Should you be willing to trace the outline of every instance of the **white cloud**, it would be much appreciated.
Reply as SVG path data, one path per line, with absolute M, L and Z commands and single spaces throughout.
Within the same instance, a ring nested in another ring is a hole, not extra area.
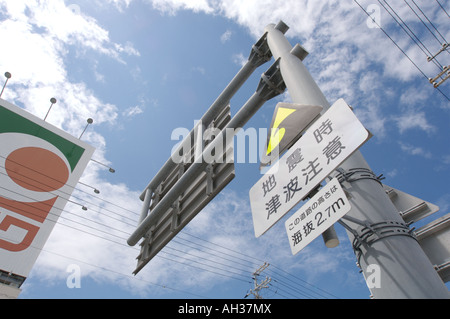
M 0 36 L 4 42 L 8 44 L 8 49 L 0 51 L 0 68 L 11 72 L 13 76 L 3 97 L 22 105 L 33 114 L 44 117 L 48 109 L 50 97 L 56 97 L 58 101 L 52 110 L 48 118 L 49 122 L 68 131 L 77 136 L 85 124 L 86 119 L 90 117 L 94 119 L 95 124 L 108 123 L 113 124 L 117 116 L 116 106 L 100 101 L 84 83 L 75 83 L 68 80 L 65 62 L 68 47 L 81 51 L 89 49 L 123 62 L 122 55 L 139 55 L 130 42 L 123 45 L 110 41 L 108 32 L 98 25 L 95 19 L 73 11 L 61 1 L 21 1 L 0 1 L 0 11 L 9 18 L 0 22 Z M 98 73 L 94 64 L 93 71 L 97 79 L 102 80 L 103 76 Z
M 136 115 L 140 114 L 144 112 L 142 108 L 138 105 L 137 105 L 133 107 L 130 107 L 124 110 L 122 114 L 126 117 L 132 117 Z
M 241 53 L 240 53 L 232 56 L 232 59 L 235 64 L 240 66 L 240 67 L 244 66 L 248 59 Z
M 230 39 L 232 35 L 232 31 L 230 30 L 225 31 L 221 36 L 220 39 L 222 43 L 225 43 L 230 40 Z
M 375 104 L 368 104 L 361 107 L 356 107 L 354 111 L 358 118 L 365 127 L 373 134 L 378 138 L 384 138 L 386 135 L 386 129 L 385 125 L 387 120 L 382 114 L 379 107 Z
M 213 11 L 212 7 L 209 5 L 208 0 L 145 0 L 151 3 L 154 8 L 162 12 L 172 15 L 176 14 L 177 11 L 182 10 L 191 10 L 195 12 L 199 12 L 212 13 Z
M 132 1 L 133 0 L 107 0 L 108 3 L 112 3 L 113 4 L 121 11 L 122 11 L 129 6 Z M 101 2 L 105 1 L 103 0 L 99 1 Z
M 399 144 L 401 148 L 401 150 L 407 153 L 407 154 L 421 156 L 428 159 L 432 158 L 432 154 L 428 151 L 427 151 L 420 147 L 416 147 L 412 145 L 405 143 L 399 142 Z
M 73 82 L 69 80 L 65 58 L 69 47 L 77 50 L 79 55 L 89 51 L 115 59 L 117 62 L 124 63 L 124 56 L 139 54 L 130 43 L 120 44 L 111 41 L 108 32 L 100 26 L 94 19 L 66 6 L 63 1 L 8 1 L 0 0 L 0 13 L 8 18 L 0 22 L 0 37 L 3 43 L 9 43 L 0 50 L 0 69 L 11 72 L 13 76 L 3 97 L 16 104 L 24 106 L 28 111 L 43 119 L 49 107 L 51 97 L 56 97 L 57 101 L 48 116 L 47 121 L 78 137 L 86 125 L 87 118 L 94 118 L 94 123 L 85 133 L 82 139 L 94 146 L 96 150 L 93 157 L 101 163 L 109 163 L 104 157 L 106 144 L 105 138 L 95 131 L 95 126 L 103 123 L 114 124 L 118 116 L 118 110 L 115 105 L 102 101 L 82 82 Z M 122 277 L 86 265 L 105 265 L 104 260 L 115 260 L 113 269 L 131 274 L 136 249 L 128 249 L 124 239 L 135 225 L 137 217 L 130 221 L 131 212 L 139 211 L 138 194 L 120 184 L 114 185 L 101 178 L 103 167 L 91 162 L 81 178 L 82 182 L 100 189 L 101 199 L 94 198 L 82 190 L 84 186 L 78 185 L 80 189 L 75 191 L 71 200 L 77 203 L 84 204 L 90 209 L 86 212 L 81 210 L 79 205 L 68 203 L 45 248 L 52 253 L 43 253 L 33 271 L 42 277 L 54 280 L 65 278 L 67 263 L 88 262 L 81 266 L 85 276 L 90 275 L 99 280 L 107 280 L 113 276 L 122 281 Z M 100 237 L 105 237 L 124 244 L 120 246 Z M 72 260 L 60 257 L 68 255 L 67 250 Z M 122 211 L 120 215 L 113 215 L 118 211 Z M 135 115 L 139 109 L 133 109 Z M 129 209 L 124 210 L 116 205 Z
M 429 133 L 435 132 L 436 127 L 432 125 L 427 121 L 426 116 L 424 112 L 416 112 L 410 111 L 396 118 L 397 125 L 401 134 L 408 130 L 417 128 Z
M 202 75 L 205 75 L 206 73 L 206 69 L 204 67 L 198 66 L 196 67 L 192 67 L 192 71 L 196 72 Z

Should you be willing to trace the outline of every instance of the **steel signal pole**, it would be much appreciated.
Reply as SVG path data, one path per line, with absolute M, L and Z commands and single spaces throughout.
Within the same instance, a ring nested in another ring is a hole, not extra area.
M 407 225 L 405 224 L 377 178 L 359 151 L 357 151 L 338 168 L 338 173 L 335 177 L 339 179 L 345 190 L 350 194 L 351 210 L 342 222 L 346 229 L 365 279 L 375 275 L 380 277 L 376 287 L 370 288 L 374 298 L 449 298 L 449 292 Z M 294 103 L 323 106 L 324 112 L 331 106 L 300 59 L 306 56 L 306 52 L 298 45 L 293 48 L 284 35 L 288 27 L 281 21 L 278 25 L 271 24 L 266 27 L 268 45 L 275 60 L 279 59 L 281 74 L 291 97 Z M 380 274 L 373 274 L 372 269 L 378 270 Z M 368 267 L 374 264 L 378 267 Z

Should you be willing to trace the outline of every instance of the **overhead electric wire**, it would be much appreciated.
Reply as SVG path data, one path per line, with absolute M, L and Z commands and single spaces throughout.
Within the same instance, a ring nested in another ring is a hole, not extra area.
M 62 213 L 70 214 L 88 221 L 95 223 L 99 225 L 115 231 L 121 232 L 129 235 L 129 233 L 125 231 L 97 221 L 90 219 L 85 216 L 81 216 L 70 211 L 69 210 L 57 207 L 44 202 L 40 202 L 41 205 L 49 207 L 48 211 L 43 208 L 39 207 L 34 207 L 31 202 L 24 202 L 20 205 L 32 207 L 34 210 L 41 211 L 47 214 L 46 216 L 55 216 L 57 220 L 50 219 L 51 222 L 58 223 L 58 219 L 62 218 L 81 225 L 87 227 L 91 228 L 104 233 L 114 236 L 111 232 L 104 231 L 71 219 L 63 215 Z M 39 202 L 37 199 L 6 188 L 0 185 L 0 188 L 33 201 L 34 202 Z M 14 210 L 20 214 L 18 211 L 22 211 L 27 214 L 32 216 L 41 217 L 37 216 L 32 212 L 28 211 L 15 207 Z M 61 212 L 61 214 L 51 212 L 50 208 L 52 207 Z M 116 219 L 112 218 L 118 221 L 126 224 L 130 226 L 135 226 Z M 5 203 L 4 206 L 10 206 Z M 126 240 L 126 238 L 119 238 Z M 0 174 L 4 174 L 2 171 Z M 71 199 L 65 199 L 69 201 Z M 80 205 L 82 204 L 74 203 Z
M 427 82 L 429 78 L 418 66 L 408 55 L 396 42 L 381 26 L 375 19 L 372 19 L 373 21 L 377 26 L 391 41 L 403 54 L 416 68 L 427 80 Z M 369 18 L 372 18 L 370 14 L 362 6 L 357 0 L 353 0 L 360 8 Z M 434 88 L 443 95 L 443 97 L 450 101 L 450 98 L 443 92 L 439 89 L 439 87 Z
M 124 277 L 134 280 L 136 280 L 147 283 L 151 285 L 161 287 L 159 288 L 167 289 L 195 296 L 201 298 L 208 298 L 208 297 L 187 291 L 161 284 L 156 283 L 148 280 L 144 278 L 130 275 L 122 273 L 118 271 L 84 261 L 77 258 L 71 257 L 42 248 L 30 245 L 31 248 L 60 257 L 66 259 L 74 261 L 78 263 L 84 264 L 89 266 L 95 268 L 118 275 Z
M 312 295 L 306 292 L 294 287 L 293 286 L 278 279 L 273 279 L 270 284 L 273 285 L 272 282 L 274 282 L 282 286 L 287 288 L 289 291 L 293 291 L 292 292 L 288 292 L 292 295 L 295 293 L 300 295 L 302 297 L 297 299 L 299 299 L 303 298 L 312 299 L 318 299 L 319 297 L 312 296 Z M 321 297 L 324 299 L 328 299 L 329 298 L 325 298 Z M 286 292 L 288 291 L 286 290 L 282 290 Z M 294 295 L 296 296 L 298 296 L 299 295 Z
M 213 262 L 213 263 L 231 268 L 240 270 L 244 272 L 246 270 L 242 270 L 236 267 L 214 261 L 188 253 L 184 252 L 180 250 L 175 250 L 184 254 L 184 256 L 179 255 L 170 253 L 166 251 L 162 250 L 161 253 L 167 254 L 173 256 L 184 259 L 187 261 L 196 263 L 204 266 L 213 268 L 214 270 L 205 269 L 193 265 L 189 263 L 185 263 L 181 262 L 183 264 L 204 270 L 212 273 L 221 275 L 230 278 L 246 282 L 247 283 L 251 283 L 246 275 L 232 271 L 229 269 L 225 269 L 215 266 L 204 263 L 197 260 L 193 260 L 186 257 L 186 255 L 195 257 L 195 258 Z M 231 275 L 218 272 L 215 270 L 220 270 L 233 275 Z M 245 278 L 240 278 L 233 276 L 235 275 L 241 276 Z M 173 249 L 173 248 L 165 246 L 168 248 Z M 163 257 L 158 254 L 159 257 Z M 175 262 L 180 262 L 179 260 Z M 166 257 L 163 258 L 167 259 Z
M 223 257 L 218 254 L 217 255 L 215 250 L 211 251 L 213 252 L 208 252 L 209 255 L 217 257 L 227 261 L 233 262 L 235 264 L 246 267 L 250 268 L 248 265 L 238 262 L 229 258 Z M 198 251 L 203 252 L 205 251 L 203 251 L 195 247 L 194 247 L 181 243 L 175 239 L 172 239 L 171 243 L 177 243 L 181 245 L 182 247 L 186 247 L 198 250 Z M 248 272 L 250 269 L 240 269 L 239 270 Z M 220 253 L 227 256 L 231 256 L 222 252 Z M 235 266 L 230 266 L 230 267 L 238 269 L 238 268 L 234 267 Z M 191 243 L 196 244 L 196 243 L 191 242 Z
M 272 285 L 270 285 L 268 289 L 270 290 L 268 291 L 271 291 L 275 294 L 279 295 L 284 298 L 287 299 L 293 299 L 285 295 L 278 292 L 278 288 L 277 290 L 271 290 Z
M 292 274 L 281 268 L 275 265 L 273 265 L 273 268 L 275 268 L 286 274 L 288 277 L 282 275 L 278 273 L 275 273 L 282 277 L 286 278 L 292 281 L 292 278 L 301 282 L 305 285 L 311 286 L 310 290 L 317 290 L 317 292 L 314 292 L 320 295 L 325 294 L 333 298 L 339 299 L 338 298 L 338 297 L 327 291 L 319 287 L 308 282 L 297 276 Z
M 107 203 L 138 216 L 139 214 L 131 210 L 122 207 L 114 203 L 108 201 L 98 196 L 93 195 L 92 193 L 88 192 L 76 187 L 76 185 L 72 185 L 68 184 L 49 175 L 38 171 L 32 168 L 5 157 L 6 156 L 0 155 L 0 157 L 26 169 L 27 169 L 54 181 L 58 183 L 63 184 L 68 187 L 72 189 L 86 194 L 99 200 Z M 128 217 L 102 207 L 104 209 L 112 213 L 131 220 L 135 223 L 137 221 Z M 39 183 L 44 186 L 48 187 L 50 186 L 40 181 L 36 180 L 26 176 L 27 179 L 31 180 L 35 182 Z M 62 193 L 69 196 L 76 198 L 76 197 L 69 193 L 60 191 Z M 25 176 L 18 172 L 13 172 L 18 175 Z M 97 204 L 89 203 L 97 207 L 99 207 Z M 0 167 L 6 169 L 5 165 Z M 50 190 L 49 194 L 50 193 L 54 194 Z M 25 183 L 25 181 L 21 181 Z
M 425 18 L 436 31 L 441 37 L 446 44 L 447 42 L 445 38 L 434 25 L 426 15 L 420 8 L 416 3 L 414 0 L 411 0 L 417 8 L 422 14 Z M 438 42 L 438 43 L 442 45 L 442 43 L 437 37 L 428 27 L 425 22 L 424 22 L 410 5 L 404 0 L 404 1 L 411 9 L 413 11 L 423 24 L 436 39 Z
M 285 298 L 290 299 L 315 299 L 310 296 L 306 295 L 305 295 L 302 293 L 299 295 L 293 293 L 280 287 L 281 286 L 276 286 L 272 284 L 272 280 L 268 285 L 272 287 L 277 291 L 279 290 L 290 296 L 283 295 Z
M 73 220 L 63 216 L 59 217 L 69 221 L 90 229 L 96 231 L 115 237 L 122 240 L 122 242 L 118 242 L 109 238 L 104 237 L 86 230 L 82 229 L 57 221 L 51 220 L 58 224 L 72 229 L 78 231 L 94 236 L 98 238 L 103 239 L 115 244 L 118 244 L 125 247 L 129 248 L 131 247 L 125 244 L 127 238 L 121 237 L 110 232 L 105 231 Z M 190 261 L 201 265 L 205 265 L 209 267 L 213 267 L 217 270 L 218 269 L 230 273 L 234 273 L 235 275 L 239 275 L 238 273 L 228 270 L 208 265 L 197 260 L 200 259 L 205 260 L 209 262 L 213 262 L 217 264 L 222 264 L 218 262 L 210 260 L 206 258 L 191 254 L 174 248 L 166 245 L 166 248 L 178 251 L 184 254 L 184 256 L 180 255 L 173 254 L 164 251 L 162 252 L 179 258 L 183 258 Z M 219 273 L 216 271 L 195 266 L 194 265 L 172 259 L 169 260 L 207 271 L 212 272 L 216 274 L 220 274 L 227 277 L 243 281 L 246 281 L 241 278 L 233 277 L 225 273 Z M 196 260 L 186 258 L 186 255 L 195 257 Z M 113 229 L 123 232 L 128 235 L 132 234 L 121 230 L 114 228 Z M 134 250 L 139 251 L 139 249 L 133 247 Z M 167 257 L 158 256 L 162 258 L 168 259 Z M 227 265 L 225 266 L 233 268 L 233 266 Z M 244 270 L 240 269 L 244 272 L 249 270 Z M 5 187 L 0 186 L 1 189 Z M 96 221 L 90 220 L 88 220 L 94 222 Z M 113 228 L 109 226 L 105 227 Z
M 239 278 L 234 275 L 237 275 L 248 278 L 246 276 L 240 273 L 232 272 L 228 269 L 218 268 L 217 266 L 213 266 L 197 261 L 199 259 L 235 269 L 243 273 L 249 273 L 249 269 L 243 269 L 218 262 L 217 259 L 212 260 L 177 249 L 167 245 L 167 249 L 171 249 L 182 253 L 183 255 L 172 254 L 163 250 L 163 253 L 187 260 L 191 263 L 183 262 L 158 255 L 158 257 L 213 273 L 249 283 L 248 279 Z M 62 219 L 89 229 L 100 232 L 109 236 L 116 237 L 124 242 L 118 242 L 109 238 L 104 237 L 86 230 L 53 220 L 51 221 L 64 226 L 110 242 L 116 244 L 129 248 L 125 243 L 126 238 L 121 237 L 110 232 L 73 220 L 62 215 L 61 216 L 51 213 L 49 213 Z M 223 248 L 245 257 L 246 259 L 222 252 L 218 252 L 218 254 L 209 252 L 208 254 L 245 267 L 251 267 L 234 260 L 220 256 L 220 254 L 249 263 L 254 266 L 257 262 L 248 260 L 248 255 L 245 255 L 222 246 Z M 103 227 L 129 235 L 131 234 L 125 231 L 105 224 L 76 214 L 61 208 L 55 208 L 62 212 L 66 212 Z M 205 246 L 183 238 L 178 238 L 180 239 L 206 249 L 212 249 Z M 215 269 L 216 270 L 207 269 L 192 265 L 192 263 L 196 263 L 200 265 Z M 292 289 L 292 287 L 280 280 L 277 280 L 278 283 Z M 216 246 L 217 245 L 195 236 L 188 234 L 186 234 Z M 26 178 L 35 182 L 41 183 L 42 187 L 48 186 L 27 176 Z M 202 253 L 206 253 L 202 249 L 190 246 L 189 247 L 197 250 Z M 112 218 L 133 227 L 135 226 L 118 219 Z M 78 205 L 84 206 L 73 201 L 69 198 L 64 198 L 69 201 Z M 0 186 L 2 188 L 6 190 L 17 194 L 23 196 L 22 194 L 12 191 Z M 79 190 L 90 196 L 95 196 L 80 189 Z M 177 243 L 187 247 L 186 245 L 175 240 L 174 243 Z M 54 195 L 62 198 L 61 195 L 48 192 Z M 60 192 L 67 195 L 67 196 L 74 197 L 73 195 L 66 193 Z M 190 259 L 185 256 L 193 256 L 195 260 Z M 16 180 L 26 183 L 28 181 L 21 180 L 16 178 Z M 110 211 L 122 217 L 127 217 L 117 213 Z M 52 178 L 53 177 L 40 173 L 48 178 Z M 93 204 L 101 209 L 105 209 L 106 208 Z M 86 202 L 86 200 L 75 197 L 79 200 Z M 25 176 L 17 172 L 14 172 L 18 175 Z M 28 198 L 34 201 L 38 200 L 28 197 Z M 93 211 L 101 214 L 103 213 L 90 209 Z M 217 272 L 219 271 L 225 271 L 225 273 Z M 108 217 L 113 218 L 109 215 L 105 215 Z M 6 175 L 5 173 L 1 172 L 2 174 Z M 16 163 L 18 165 L 22 164 Z
M 383 8 L 387 11 L 392 18 L 402 29 L 411 39 L 419 48 L 425 55 L 426 57 L 433 56 L 433 54 L 425 45 L 419 38 L 415 33 L 406 23 L 389 4 L 386 0 L 384 0 L 384 1 L 389 8 L 390 10 L 387 9 L 380 0 L 378 0 L 378 1 Z M 438 59 L 433 59 L 433 62 L 441 71 L 443 67 L 437 60 Z M 401 22 L 401 23 L 397 20 L 398 18 Z M 396 17 L 393 16 L 395 15 Z
M 334 295 L 306 281 L 283 270 L 275 265 L 269 264 L 274 268 L 283 271 L 287 276 L 283 275 L 275 271 L 271 270 L 271 267 L 269 267 L 264 271 L 270 271 L 269 276 L 283 285 L 292 287 L 292 283 L 297 285 L 302 288 L 309 291 L 309 292 L 317 295 L 321 298 L 339 298 Z M 255 260 L 260 263 L 264 261 L 263 260 L 247 255 L 245 255 L 240 252 L 235 251 L 229 248 L 219 245 L 215 243 L 210 243 L 213 245 L 227 250 L 232 252 L 249 258 L 249 257 Z M 196 236 L 190 234 L 186 232 L 183 232 L 179 234 L 185 234 L 203 241 L 207 241 Z M 291 284 L 287 284 L 285 281 L 281 280 L 276 276 L 282 277 L 288 280 Z M 251 261 L 251 263 L 255 264 L 255 261 Z M 204 247 L 208 249 L 212 249 L 213 248 Z M 289 278 L 288 276 L 291 276 L 294 278 Z M 305 285 L 311 286 L 307 288 Z M 226 254 L 230 257 L 232 255 Z M 301 284 L 296 281 L 302 282 Z M 294 289 L 299 289 L 298 287 Z M 238 259 L 245 260 L 240 258 Z
M 69 221 L 91 229 L 117 238 L 123 240 L 122 242 L 118 242 L 109 238 L 107 238 L 91 232 L 57 221 L 51 221 L 60 225 L 91 235 L 101 239 L 103 239 L 115 244 L 118 244 L 125 247 L 130 248 L 132 247 L 125 244 L 127 238 L 121 237 L 117 235 L 111 233 L 82 223 L 69 219 L 63 216 L 59 216 Z M 191 255 L 198 259 L 202 259 L 212 261 L 205 258 L 194 255 L 178 250 L 179 251 L 187 255 Z M 187 259 L 186 257 L 165 252 L 166 253 L 175 256 Z M 202 263 L 197 260 L 189 260 L 202 265 L 207 265 Z M 201 268 L 200 266 L 195 268 L 200 268 L 206 271 L 210 271 L 211 270 Z M 166 247 L 170 249 L 177 250 L 168 246 Z M 132 233 L 126 233 L 127 232 L 121 231 L 123 232 L 129 235 Z M 132 249 L 139 251 L 136 247 Z M 230 272 L 229 270 L 219 269 L 226 271 Z M 227 276 L 225 273 L 221 275 Z M 171 261 L 180 262 L 175 260 L 174 260 Z M 232 266 L 226 265 L 230 268 Z M 4 188 L 1 185 L 0 188 Z M 109 225 L 108 228 L 112 228 Z M 238 279 L 237 277 L 233 279 Z M 213 266 L 208 265 L 211 267 Z M 238 278 L 241 280 L 243 279 Z M 185 263 L 179 262 L 185 264 Z M 117 230 L 119 229 L 114 229 Z M 213 272 L 216 273 L 218 272 Z
M 89 207 L 93 206 L 109 212 L 113 214 L 129 220 L 135 223 L 137 221 L 126 216 L 113 211 L 107 208 L 86 200 L 78 197 L 72 194 L 59 190 L 58 192 L 52 191 L 48 191 L 43 187 L 49 187 L 49 185 L 25 175 L 18 172 L 13 173 L 27 179 L 14 178 L 17 180 L 25 184 L 29 184 L 28 180 L 41 184 L 39 187 L 34 184 L 33 186 L 53 195 L 72 202 L 76 204 L 82 206 L 86 206 L 70 200 L 70 198 L 74 198 L 82 202 L 87 203 Z M 129 224 L 124 221 L 90 208 L 93 211 L 99 214 L 107 216 L 107 217 L 124 223 L 134 227 L 136 224 Z M 90 196 L 94 197 L 101 201 L 105 201 L 98 197 L 86 192 L 82 190 L 77 189 L 78 191 L 83 192 Z M 32 169 L 19 163 L 15 162 L 15 164 L 20 165 L 23 167 L 31 170 Z M 53 178 L 50 176 L 45 174 L 39 173 L 48 178 Z M 2 174 L 8 176 L 6 172 L 0 172 Z M 67 197 L 60 196 L 60 193 L 66 195 Z M 73 186 L 67 185 L 69 187 L 75 189 Z M 0 157 L 6 158 L 4 156 L 0 155 Z M 6 168 L 0 165 L 0 168 Z M 61 181 L 57 181 L 61 183 Z
M 110 232 L 102 230 L 92 226 L 81 223 L 81 222 L 70 219 L 62 215 L 60 216 L 50 213 L 50 214 L 77 224 L 91 229 L 117 238 L 123 240 L 123 242 L 119 242 L 110 239 L 79 228 L 74 227 L 58 221 L 52 220 L 51 221 L 58 224 L 68 227 L 74 230 L 80 231 L 85 233 L 111 242 L 126 247 L 130 247 L 125 244 L 127 238 L 121 237 Z M 113 230 L 119 231 L 128 235 L 132 234 L 119 229 L 109 226 L 105 225 L 93 220 L 82 218 Z M 25 196 L 17 192 L 9 190 L 1 186 L 0 187 L 8 191 L 25 197 L 34 201 L 37 201 L 29 196 Z M 191 255 L 198 259 L 198 258 L 206 260 L 211 262 L 211 260 L 198 256 L 178 250 L 186 255 Z M 202 263 L 197 260 L 189 260 L 192 262 L 211 267 L 213 266 Z M 240 280 L 244 280 L 242 278 L 232 277 L 226 274 L 221 273 L 221 275 Z M 70 214 L 77 215 L 69 211 L 56 208 L 59 210 Z M 211 270 L 198 267 L 189 264 L 189 266 L 202 269 L 206 271 L 211 271 Z M 187 259 L 186 257 L 178 255 L 172 254 L 171 255 L 181 258 Z M 173 261 L 185 264 L 185 263 L 171 259 Z M 177 250 L 169 246 L 166 248 Z M 221 270 L 230 272 L 229 270 L 219 269 Z M 220 274 L 216 271 L 214 271 L 215 274 Z M 45 210 L 37 208 L 39 210 Z M 233 266 L 227 265 L 229 267 Z M 164 253 L 171 254 L 166 252 Z
M 211 244 L 215 249 L 218 247 L 234 253 L 243 257 L 238 257 L 234 256 L 232 257 L 239 259 L 239 260 L 249 262 L 253 264 L 253 267 L 256 267 L 256 265 L 261 263 L 265 261 L 256 257 L 251 257 L 248 255 L 241 253 L 219 244 L 211 242 L 197 236 L 191 234 L 184 230 L 184 231 L 180 233 L 180 235 L 178 235 L 178 239 L 181 234 L 182 235 L 187 235 L 191 237 L 202 241 Z M 212 249 L 208 247 L 204 248 L 210 249 Z M 248 260 L 249 258 L 253 260 Z M 233 255 L 228 255 L 231 256 Z
M 227 249 L 226 247 L 213 243 L 203 239 L 196 237 L 199 239 L 215 246 L 214 248 L 211 248 L 192 241 L 184 238 L 178 235 L 178 236 L 174 238 L 173 242 L 177 243 L 177 239 L 180 239 L 206 249 L 210 250 L 214 252 L 217 252 L 223 255 L 228 256 L 235 259 L 236 260 L 243 261 L 251 264 L 251 267 L 255 268 L 261 261 L 260 259 L 259 262 L 256 258 L 252 258 L 253 260 L 244 259 L 218 250 L 217 247 Z M 245 257 L 249 257 L 246 255 L 228 249 L 228 250 L 233 252 L 236 254 L 240 254 Z M 236 263 L 244 266 L 248 266 L 246 265 L 241 263 L 241 262 L 233 261 Z M 180 235 L 189 235 L 189 234 L 185 232 L 181 232 Z M 180 244 L 185 245 L 185 244 L 180 243 Z
M 446 10 L 438 0 L 436 0 L 436 1 L 440 7 L 445 13 L 450 19 L 450 16 Z

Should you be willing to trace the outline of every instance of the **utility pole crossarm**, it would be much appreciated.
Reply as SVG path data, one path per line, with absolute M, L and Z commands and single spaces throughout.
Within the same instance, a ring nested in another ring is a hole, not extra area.
M 269 288 L 268 284 L 271 282 L 271 278 L 270 278 L 266 276 L 266 277 L 262 282 L 258 283 L 258 276 L 260 276 L 263 271 L 269 266 L 269 263 L 265 262 L 264 263 L 264 264 L 259 267 L 253 274 L 252 280 L 253 278 L 254 282 L 254 289 L 250 289 L 250 290 L 246 295 L 244 298 L 248 297 L 250 294 L 254 295 L 255 299 L 264 299 L 260 296 L 259 292 L 263 289 Z

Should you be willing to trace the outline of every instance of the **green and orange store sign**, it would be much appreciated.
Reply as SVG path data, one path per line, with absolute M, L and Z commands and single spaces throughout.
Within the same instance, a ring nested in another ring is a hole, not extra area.
M 94 148 L 18 107 L 0 99 L 0 270 L 10 272 L 26 278 L 59 217 L 93 154 Z

